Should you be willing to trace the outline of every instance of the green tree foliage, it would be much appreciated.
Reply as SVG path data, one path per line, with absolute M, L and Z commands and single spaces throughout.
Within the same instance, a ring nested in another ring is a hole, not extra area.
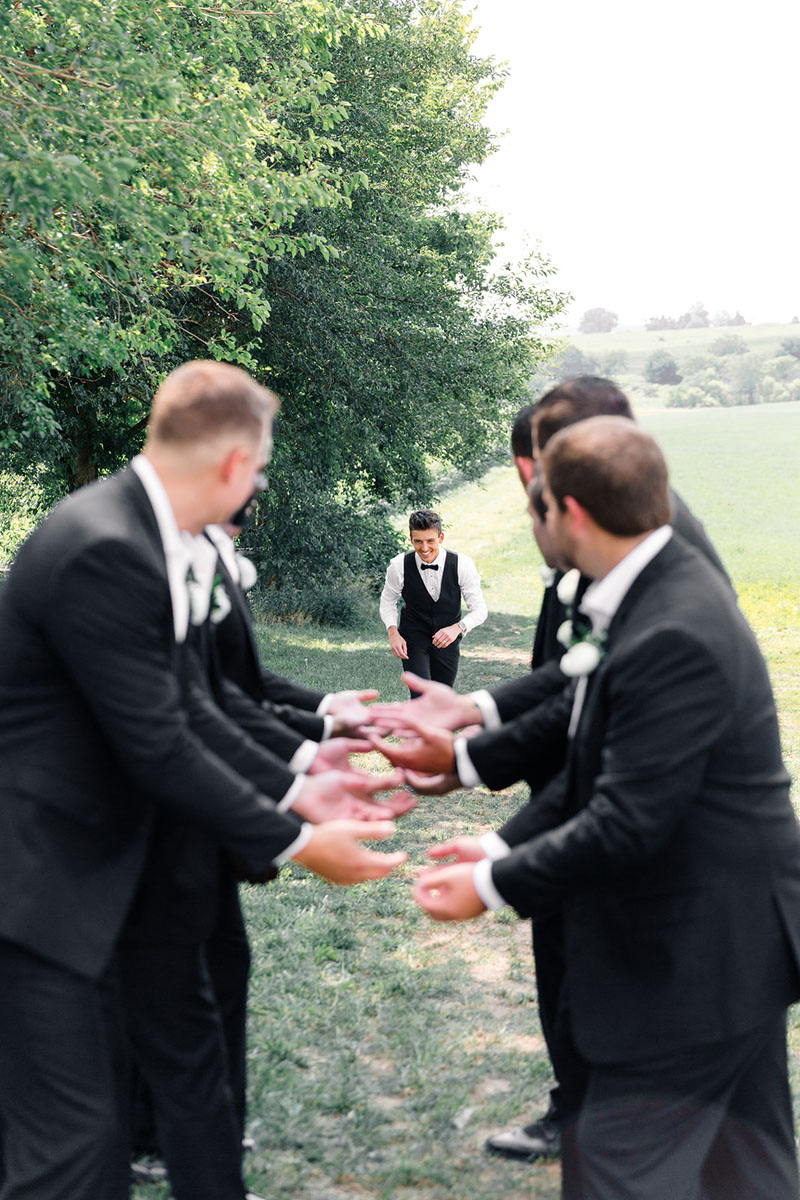
M 618 322 L 618 315 L 601 307 L 595 307 L 585 312 L 580 322 L 579 331 L 585 333 L 611 332 Z
M 787 338 L 782 342 L 780 347 L 782 355 L 789 355 L 800 360 L 800 338 Z
M 681 382 L 682 376 L 679 372 L 676 360 L 667 351 L 659 350 L 651 354 L 646 364 L 645 375 L 647 382 L 663 384 L 677 384 Z
M 15 85 L 2 102 L 24 130 L 0 144 L 19 181 L 2 193 L 2 236 L 14 258 L 0 288 L 10 294 L 12 315 L 0 329 L 0 363 L 9 415 L 7 443 L 22 471 L 41 463 L 50 497 L 113 466 L 137 449 L 152 389 L 167 369 L 187 357 L 212 356 L 243 363 L 285 397 L 269 494 L 251 538 L 284 581 L 331 563 L 340 577 L 377 568 L 392 547 L 387 508 L 431 500 L 433 459 L 475 474 L 524 397 L 526 381 L 548 347 L 539 330 L 565 300 L 548 286 L 549 264 L 535 255 L 515 271 L 493 266 L 491 217 L 459 211 L 458 194 L 466 171 L 492 149 L 481 116 L 502 75 L 471 52 L 466 20 L 454 0 L 359 0 L 341 8 L 329 0 L 171 7 L 119 0 L 112 5 L 59 0 L 45 8 L 20 0 L 11 30 L 0 35 L 0 65 Z M 43 183 L 31 200 L 21 200 L 38 170 Z
M 358 181 L 334 164 L 332 132 L 343 114 L 326 71 L 313 71 L 306 59 L 343 35 L 366 36 L 369 24 L 332 7 L 320 19 L 321 5 L 293 0 L 260 12 L 238 0 L 217 9 L 194 1 L 171 6 L 140 0 L 54 0 L 46 5 L 17 0 L 0 26 L 0 244 L 4 313 L 0 329 L 0 368 L 6 412 L 5 447 L 23 469 L 34 457 L 43 465 L 46 491 L 52 495 L 84 482 L 131 451 L 159 373 L 185 337 L 183 298 L 206 292 L 260 328 L 270 315 L 263 284 L 271 260 L 329 250 L 316 230 L 293 231 L 290 222 L 305 207 L 345 204 Z M 231 338 L 222 321 L 205 344 L 205 354 L 251 363 L 250 349 Z M 280 39 L 291 43 L 293 52 L 280 61 L 267 55 L 268 45 Z

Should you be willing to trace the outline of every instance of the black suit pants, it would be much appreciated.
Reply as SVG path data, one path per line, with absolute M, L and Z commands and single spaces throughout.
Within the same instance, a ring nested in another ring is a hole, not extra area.
M 437 681 L 452 686 L 455 680 L 458 668 L 460 655 L 460 637 L 448 647 L 435 648 L 429 636 L 415 633 L 405 635 L 408 657 L 403 663 L 403 669 L 412 672 L 424 679 Z M 412 698 L 419 693 L 411 692 Z
M 1 1200 L 127 1200 L 129 1156 L 125 1041 L 116 979 L 110 974 L 98 981 L 87 979 L 0 939 L 0 1127 L 3 1137 L 4 1180 L 0 1192 Z
M 560 1125 L 573 1119 L 581 1107 L 588 1079 L 589 1067 L 575 1045 L 566 1000 L 564 946 L 562 918 L 560 912 L 537 917 L 532 920 L 532 937 L 539 1013 L 541 1025 L 557 1086 L 551 1092 L 550 1114 Z
M 127 1023 L 133 1056 L 152 1095 L 157 1137 L 165 1160 L 174 1200 L 244 1200 L 245 1192 L 241 1169 L 241 1126 L 232 1092 L 223 1025 L 211 982 L 204 943 L 159 942 L 122 942 L 120 957 Z
M 667 1055 L 657 1055 L 634 1064 L 592 1066 L 584 1104 L 574 1134 L 567 1137 L 563 1158 L 565 1195 L 590 1200 L 799 1200 L 791 1099 L 787 1075 L 785 1017 L 782 1012 L 745 1035 Z

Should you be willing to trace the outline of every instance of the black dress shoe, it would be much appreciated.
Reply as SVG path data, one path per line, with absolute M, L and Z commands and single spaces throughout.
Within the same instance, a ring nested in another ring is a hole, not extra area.
M 545 1117 L 527 1126 L 501 1132 L 488 1138 L 485 1144 L 487 1150 L 493 1154 L 532 1162 L 539 1158 L 559 1158 L 561 1150 L 561 1137 L 558 1125 L 548 1112 Z

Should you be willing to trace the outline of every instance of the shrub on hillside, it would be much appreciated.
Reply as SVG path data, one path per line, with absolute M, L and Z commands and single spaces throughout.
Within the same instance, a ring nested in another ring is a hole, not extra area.
M 576 347 L 570 344 L 565 349 L 558 360 L 555 369 L 556 380 L 562 380 L 579 376 L 597 374 L 601 368 L 597 360 L 585 354 Z
M 788 338 L 783 341 L 780 348 L 783 355 L 789 355 L 800 360 L 800 338 Z
M 734 334 L 728 334 L 715 339 L 711 344 L 709 348 L 711 354 L 721 357 L 732 355 L 746 354 L 749 350 L 746 342 L 740 335 Z
M 680 408 L 714 407 L 720 403 L 698 385 L 685 384 L 680 386 L 673 386 L 668 389 L 666 400 L 667 407 Z
M 645 377 L 648 382 L 663 384 L 679 384 L 683 377 L 679 372 L 677 362 L 667 351 L 657 350 L 648 359 L 645 370 Z

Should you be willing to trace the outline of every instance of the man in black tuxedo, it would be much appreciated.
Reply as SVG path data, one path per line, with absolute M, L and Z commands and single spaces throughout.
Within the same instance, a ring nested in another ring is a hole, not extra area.
M 414 895 L 436 919 L 464 919 L 509 902 L 524 916 L 561 908 L 564 923 L 568 1006 L 575 1040 L 590 1069 L 580 1119 L 563 1146 L 565 1195 L 590 1200 L 672 1200 L 679 1195 L 714 1200 L 797 1200 L 798 1187 L 785 1047 L 785 1009 L 800 993 L 800 837 L 781 758 L 777 719 L 765 663 L 727 583 L 704 559 L 671 532 L 665 462 L 654 441 L 628 422 L 596 417 L 554 436 L 543 455 L 548 526 L 565 566 L 575 566 L 594 581 L 581 603 L 593 629 L 571 660 L 578 686 L 551 704 L 569 744 L 565 777 L 551 787 L 551 825 L 500 859 L 435 868 L 419 879 Z M 490 787 L 505 770 L 488 733 L 448 748 L 447 736 L 418 726 L 419 741 L 393 761 L 449 771 L 463 752 Z M 543 782 L 535 731 L 528 743 L 527 778 L 538 788 Z
M 556 1081 L 547 1110 L 527 1125 L 493 1134 L 485 1145 L 494 1154 L 531 1161 L 560 1154 L 561 1125 L 571 1122 L 581 1100 L 587 1074 L 586 1065 L 574 1045 L 562 997 L 564 958 L 560 911 L 534 916 L 532 927 L 539 1015 Z M 521 409 L 512 425 L 511 446 L 514 465 L 529 496 L 535 536 L 537 529 L 537 462 L 551 437 L 562 428 L 601 414 L 635 419 L 627 396 L 610 380 L 595 376 L 583 376 L 561 382 L 534 404 Z M 561 598 L 563 570 L 549 571 L 537 622 L 531 662 L 533 674 L 475 695 L 479 709 L 465 697 L 454 701 L 454 720 L 449 727 L 506 722 L 535 707 L 542 699 L 563 689 L 564 679 L 558 664 L 565 651 L 557 636 L 569 614 Z M 670 488 L 672 528 L 694 547 L 727 579 L 724 567 L 704 528 L 677 493 Z M 524 721 L 506 726 L 502 754 L 509 783 L 518 778 L 528 747 L 528 725 Z M 549 797 L 514 817 L 499 832 L 503 842 L 513 845 L 525 839 L 531 814 L 536 814 L 533 826 L 550 807 Z M 469 839 L 459 838 L 438 848 L 437 853 L 477 854 L 480 848 Z M 446 724 L 442 708 L 443 697 L 431 689 L 429 717 L 434 724 Z M 558 740 L 552 740 L 548 756 L 549 764 L 558 766 Z M 576 591 L 580 594 L 589 580 L 578 581 Z M 386 707 L 380 705 L 372 714 L 379 717 Z
M 129 468 L 64 500 L 23 546 L 0 597 L 0 753 L 4 766 L 0 788 L 0 1114 L 5 1177 L 0 1196 L 80 1200 L 121 1200 L 128 1191 L 127 1121 L 122 1119 L 119 1006 L 112 966 L 114 947 L 139 879 L 154 814 L 165 805 L 193 820 L 253 874 L 262 876 L 288 856 L 339 884 L 381 875 L 404 857 L 366 851 L 357 839 L 388 834 L 391 825 L 338 820 L 312 828 L 301 819 L 336 792 L 345 797 L 350 785 L 338 776 L 297 777 L 275 760 L 256 785 L 230 767 L 192 732 L 180 684 L 190 605 L 186 574 L 193 561 L 193 539 L 207 523 L 224 519 L 249 496 L 268 452 L 275 399 L 236 367 L 195 362 L 171 374 L 157 395 L 141 474 Z M 221 740 L 238 735 L 235 725 L 219 710 L 208 715 Z

